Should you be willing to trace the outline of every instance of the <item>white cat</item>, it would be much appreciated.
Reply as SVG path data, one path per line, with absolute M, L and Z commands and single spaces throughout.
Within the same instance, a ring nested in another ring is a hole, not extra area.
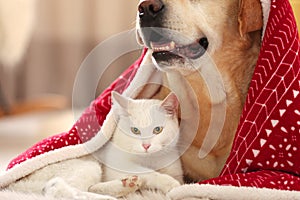
M 178 117 L 177 117 L 179 102 L 174 93 L 172 93 L 162 101 L 158 100 L 134 100 L 123 96 L 114 92 L 112 95 L 114 117 L 117 123 L 117 127 L 110 142 L 93 155 L 85 156 L 80 158 L 63 161 L 43 168 L 9 186 L 10 190 L 38 193 L 57 198 L 86 199 L 94 200 L 115 199 L 114 197 L 121 197 L 140 189 L 156 189 L 166 193 L 183 182 L 183 173 L 176 145 L 178 138 L 179 130 Z

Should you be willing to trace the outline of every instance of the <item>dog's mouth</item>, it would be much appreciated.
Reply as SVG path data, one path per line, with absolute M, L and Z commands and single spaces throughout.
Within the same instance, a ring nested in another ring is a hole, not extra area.
M 141 34 L 144 44 L 149 48 L 153 50 L 153 54 L 152 55 L 156 62 L 161 62 L 172 63 L 171 60 L 178 60 L 184 63 L 186 59 L 193 60 L 197 59 L 204 55 L 208 48 L 209 42 L 207 37 L 203 36 L 198 39 L 192 39 L 187 37 L 181 33 L 177 31 L 169 29 L 164 28 L 150 27 L 142 27 L 139 33 Z
M 206 51 L 209 45 L 208 41 L 206 37 L 204 37 L 192 43 L 187 45 L 183 45 L 179 44 L 172 40 L 173 41 L 165 41 L 155 42 L 151 41 L 150 44 L 151 49 L 153 50 L 153 54 L 152 54 L 156 61 L 164 61 L 172 59 L 181 59 L 185 58 L 192 59 L 197 59 L 201 57 Z

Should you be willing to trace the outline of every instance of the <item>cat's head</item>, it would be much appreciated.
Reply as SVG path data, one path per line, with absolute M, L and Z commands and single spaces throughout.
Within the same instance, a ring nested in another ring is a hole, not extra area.
M 113 109 L 117 122 L 117 129 L 114 134 L 112 142 L 123 150 L 132 153 L 152 153 L 164 150 L 170 150 L 175 147 L 178 139 L 179 130 L 178 119 L 178 111 L 179 103 L 175 93 L 170 93 L 163 101 L 146 99 L 135 100 L 121 95 L 113 91 L 112 95 Z

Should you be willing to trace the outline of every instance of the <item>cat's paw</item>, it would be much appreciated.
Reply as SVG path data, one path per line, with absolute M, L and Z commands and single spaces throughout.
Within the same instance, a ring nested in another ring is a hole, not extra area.
M 119 180 L 115 180 L 107 182 L 99 183 L 90 187 L 88 191 L 100 194 L 105 194 L 117 197 L 122 197 L 127 195 L 136 191 L 140 188 L 141 184 L 141 181 L 138 176 L 130 176 Z
M 175 179 L 172 177 L 168 175 L 164 175 L 160 176 L 158 180 L 157 180 L 159 185 L 157 189 L 161 190 L 162 192 L 166 194 L 174 188 L 178 187 L 180 186 L 180 182 Z
M 73 189 L 61 178 L 57 178 L 59 177 L 55 178 L 54 178 L 47 182 L 45 186 L 42 191 L 42 193 L 46 196 L 54 197 L 56 198 L 65 197 L 69 198 L 72 193 L 74 193 L 75 192 L 71 190 Z
M 139 189 L 141 185 L 141 181 L 139 177 L 135 175 L 133 176 L 131 176 L 124 178 L 121 180 L 123 187 L 128 189 L 128 191 L 133 192 L 134 192 Z
M 57 198 L 66 198 L 76 200 L 117 200 L 113 197 L 105 195 L 101 195 L 87 192 L 81 191 L 68 185 L 62 178 L 54 178 L 47 182 L 47 183 L 43 189 L 42 192 L 45 196 Z

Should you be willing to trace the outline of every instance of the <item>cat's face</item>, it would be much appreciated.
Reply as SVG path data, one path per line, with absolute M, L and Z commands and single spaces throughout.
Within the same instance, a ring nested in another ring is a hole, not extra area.
M 178 137 L 179 131 L 177 115 L 178 105 L 178 101 L 175 95 L 171 93 L 164 101 L 154 100 L 133 100 L 122 96 L 116 93 L 113 94 L 114 112 L 118 121 L 117 130 L 113 137 L 113 143 L 123 150 L 132 153 L 152 153 L 164 150 L 168 151 L 175 147 Z

